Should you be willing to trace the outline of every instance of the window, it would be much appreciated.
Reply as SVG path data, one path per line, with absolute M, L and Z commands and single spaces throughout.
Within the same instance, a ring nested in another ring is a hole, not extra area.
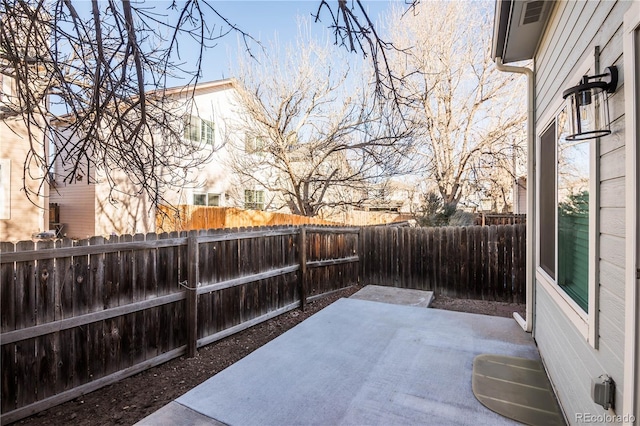
M 556 181 L 555 177 L 556 171 L 556 146 L 555 133 L 556 129 L 555 120 L 542 135 L 540 141 L 540 162 L 539 183 L 540 199 L 539 203 L 540 225 L 540 251 L 539 256 L 541 268 L 553 279 L 555 279 L 555 225 Z
M 201 193 L 193 194 L 193 205 L 206 206 L 220 206 L 220 194 L 214 193 L 206 193 L 208 194 Z
M 565 141 L 567 118 L 566 110 L 562 109 L 554 118 L 551 124 L 540 137 L 539 197 L 539 266 L 559 287 L 572 300 L 584 311 L 588 313 L 589 291 L 589 264 L 590 212 L 589 193 L 591 177 L 591 154 L 589 141 Z
M 589 265 L 589 204 L 590 150 L 588 141 L 570 142 L 566 141 L 562 133 L 558 140 L 558 207 L 557 211 L 558 243 L 558 259 L 557 282 L 564 290 L 584 311 L 588 311 Z M 565 115 L 560 115 L 561 120 L 567 121 Z
M 220 194 L 208 193 L 207 196 L 207 205 L 210 206 L 220 206 Z
M 265 142 L 264 138 L 260 136 L 256 136 L 246 132 L 245 137 L 245 153 L 259 153 L 264 151 L 265 146 Z
M 184 138 L 193 142 L 204 143 L 208 145 L 213 145 L 214 141 L 214 125 L 213 121 L 203 119 L 196 116 L 187 116 L 184 129 Z
M 207 199 L 206 194 L 193 194 L 193 205 L 202 206 L 204 206 L 208 205 L 206 203 Z
M 260 190 L 245 190 L 245 209 L 260 210 L 264 210 L 264 191 Z

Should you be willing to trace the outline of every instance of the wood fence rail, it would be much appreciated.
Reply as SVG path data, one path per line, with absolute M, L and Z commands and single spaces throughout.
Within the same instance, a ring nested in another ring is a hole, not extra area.
M 365 283 L 433 291 L 437 294 L 460 298 L 525 303 L 525 294 L 526 225 L 502 225 L 494 226 L 414 228 L 404 227 L 373 227 L 363 228 L 360 245 L 363 250 L 360 254 L 361 278 Z
M 1 380 L 2 391 L 0 420 L 2 424 L 15 421 L 185 354 L 193 355 L 197 347 L 210 343 L 304 304 L 308 299 L 346 287 L 358 281 L 358 228 L 309 227 L 305 228 L 282 227 L 276 228 L 195 231 L 176 233 L 126 235 L 109 239 L 98 237 L 74 242 L 69 239 L 39 242 L 0 243 L 0 338 L 2 363 Z
M 489 226 L 494 225 L 505 225 L 526 224 L 526 214 L 517 214 L 509 213 L 505 214 L 495 213 L 478 213 L 475 219 L 475 225 Z
M 429 290 L 446 295 L 494 300 L 524 301 L 525 225 L 458 228 L 336 227 L 306 226 L 296 227 L 250 228 L 128 235 L 106 239 L 99 237 L 74 242 L 68 239 L 39 242 L 0 243 L 0 288 L 1 424 L 15 421 L 185 354 L 193 355 L 198 348 L 304 304 L 313 299 L 359 282 Z

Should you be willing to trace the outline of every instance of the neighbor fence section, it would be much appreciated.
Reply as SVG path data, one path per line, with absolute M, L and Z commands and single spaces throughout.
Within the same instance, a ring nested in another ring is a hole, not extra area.
M 524 303 L 526 294 L 525 289 L 526 225 L 415 228 L 401 227 L 372 227 L 362 228 L 360 245 L 361 279 L 364 283 L 433 291 L 437 294 L 454 297 L 498 301 Z
M 475 219 L 475 225 L 487 226 L 496 225 L 507 225 L 526 224 L 526 214 L 518 214 L 508 213 L 504 214 L 496 213 L 478 213 Z
M 156 230 L 168 232 L 208 229 L 220 229 L 263 226 L 281 226 L 286 225 L 290 226 L 309 225 L 339 225 L 339 223 L 329 221 L 316 217 L 310 217 L 285 213 L 256 210 L 248 210 L 232 207 L 224 207 L 181 205 L 174 207 L 160 205 L 156 215 Z
M 187 353 L 193 354 L 197 348 L 304 304 L 308 297 L 336 290 L 357 282 L 358 229 L 306 228 L 280 228 L 194 231 L 114 237 L 107 240 L 97 237 L 73 243 L 67 239 L 50 242 L 1 243 L 0 354 L 2 358 L 0 419 L 3 424 L 25 417 Z

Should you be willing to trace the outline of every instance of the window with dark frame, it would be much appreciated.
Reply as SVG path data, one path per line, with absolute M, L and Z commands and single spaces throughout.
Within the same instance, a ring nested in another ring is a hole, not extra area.
M 555 119 L 541 136 L 540 141 L 539 189 L 540 238 L 539 245 L 539 256 L 541 268 L 553 279 L 555 279 L 555 244 L 556 226 L 555 222 L 556 202 L 556 152 Z
M 588 312 L 590 245 L 590 215 L 589 194 L 591 174 L 591 154 L 589 141 L 569 141 L 565 140 L 567 115 L 563 108 L 540 137 L 540 161 L 538 169 L 539 189 L 539 266 L 583 311 Z

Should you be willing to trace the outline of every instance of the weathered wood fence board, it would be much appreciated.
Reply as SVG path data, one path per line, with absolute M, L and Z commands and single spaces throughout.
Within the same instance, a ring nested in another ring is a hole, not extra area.
M 476 215 L 474 222 L 475 225 L 487 226 L 496 225 L 505 225 L 526 224 L 526 214 L 517 214 L 507 213 L 503 214 L 497 213 L 480 213 Z
M 17 420 L 178 356 L 195 353 L 195 349 L 299 306 L 304 308 L 306 301 L 348 286 L 357 282 L 429 290 L 448 296 L 524 302 L 525 256 L 525 225 L 454 228 L 367 227 L 363 228 L 312 226 L 189 231 L 105 238 L 99 237 L 78 241 L 0 243 L 0 289 L 1 423 Z
M 343 266 L 357 264 L 357 230 L 341 228 L 310 228 L 310 235 L 320 242 L 310 259 L 312 274 L 300 275 L 300 228 L 280 227 L 181 232 L 113 237 L 107 240 L 99 236 L 75 242 L 67 239 L 42 242 L 1 243 L 0 309 L 1 378 L 2 392 L 0 421 L 4 423 L 17 420 L 186 353 L 188 349 L 207 344 L 294 308 L 301 303 L 301 286 L 319 294 L 357 283 L 358 273 Z M 345 249 L 343 232 L 351 232 L 350 248 Z M 195 319 L 192 336 L 187 332 L 190 319 Z M 187 244 L 189 235 L 194 235 L 193 246 Z M 327 264 L 314 264 L 311 260 L 324 260 Z M 332 279 L 330 284 L 317 281 Z M 187 303 L 191 296 L 193 305 Z
M 390 227 L 368 227 L 361 230 L 360 258 L 361 279 L 364 283 L 434 291 L 445 296 L 524 303 L 526 239 L 525 234 L 526 225 L 425 228 Z

